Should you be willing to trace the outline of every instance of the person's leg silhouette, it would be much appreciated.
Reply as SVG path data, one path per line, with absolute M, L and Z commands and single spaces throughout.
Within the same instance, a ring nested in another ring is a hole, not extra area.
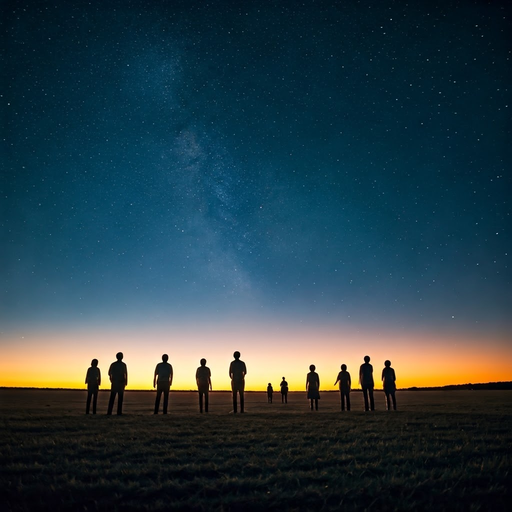
M 116 391 L 113 389 L 112 388 L 110 395 L 109 401 L 107 414 L 110 415 L 112 414 L 113 407 L 116 395 Z

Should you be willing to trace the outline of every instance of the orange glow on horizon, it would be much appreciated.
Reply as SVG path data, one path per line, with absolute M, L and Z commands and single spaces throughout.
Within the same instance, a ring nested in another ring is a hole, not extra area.
M 315 364 L 320 377 L 322 390 L 335 390 L 334 383 L 341 364 L 345 362 L 352 377 L 352 388 L 358 388 L 358 369 L 366 354 L 370 355 L 377 389 L 381 388 L 380 376 L 385 359 L 390 359 L 397 375 L 397 388 L 440 386 L 455 384 L 512 381 L 508 362 L 512 359 L 512 344 L 503 338 L 493 340 L 450 334 L 364 332 L 350 329 L 259 326 L 252 329 L 241 325 L 227 328 L 211 329 L 206 328 L 128 332 L 108 331 L 91 331 L 13 334 L 2 337 L 2 357 L 0 363 L 0 387 L 45 387 L 85 389 L 84 379 L 91 360 L 97 357 L 102 374 L 102 389 L 109 389 L 108 369 L 117 351 L 123 351 L 128 369 L 128 389 L 152 389 L 153 372 L 163 353 L 168 353 L 175 374 L 172 390 L 195 390 L 195 372 L 201 358 L 205 357 L 211 370 L 214 391 L 230 389 L 228 369 L 234 351 L 239 350 L 247 366 L 246 390 L 263 391 L 270 381 L 277 393 L 282 376 L 286 377 L 292 391 L 304 391 L 309 364 Z

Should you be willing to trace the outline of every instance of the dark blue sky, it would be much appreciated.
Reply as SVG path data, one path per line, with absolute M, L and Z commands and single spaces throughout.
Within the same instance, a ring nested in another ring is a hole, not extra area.
M 30 2 L 3 2 L 4 65 L 0 240 L 1 326 L 8 331 L 24 326 L 49 326 L 163 323 L 177 319 L 196 322 L 247 317 L 319 323 L 468 330 L 510 335 L 511 273 L 511 139 L 510 102 L 512 10 L 508 2 L 461 1 L 397 2 L 312 2 L 78 1 Z

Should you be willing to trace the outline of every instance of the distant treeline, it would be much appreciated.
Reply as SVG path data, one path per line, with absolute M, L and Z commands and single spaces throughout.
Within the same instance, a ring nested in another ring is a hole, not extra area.
M 406 390 L 420 391 L 437 390 L 512 390 L 512 382 L 502 382 L 482 383 L 474 384 L 470 383 L 458 385 L 451 385 L 435 387 L 414 387 L 406 388 Z

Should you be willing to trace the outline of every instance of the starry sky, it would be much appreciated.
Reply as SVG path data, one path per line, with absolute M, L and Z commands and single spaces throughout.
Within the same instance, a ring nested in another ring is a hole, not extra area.
M 2 171 L 0 185 L 0 348 L 0 385 L 80 386 L 91 359 L 97 356 L 104 371 L 122 349 L 136 387 L 151 387 L 153 367 L 167 351 L 181 387 L 191 389 L 200 357 L 207 358 L 220 387 L 228 387 L 227 368 L 234 350 L 240 350 L 248 368 L 248 388 L 262 389 L 285 374 L 301 389 L 310 363 L 315 363 L 328 389 L 343 361 L 355 375 L 365 353 L 370 354 L 378 372 L 384 359 L 392 359 L 400 386 L 512 380 L 511 201 L 511 95 L 512 7 L 507 1 L 275 1 L 113 0 L 108 2 L 11 0 L 3 3 Z

